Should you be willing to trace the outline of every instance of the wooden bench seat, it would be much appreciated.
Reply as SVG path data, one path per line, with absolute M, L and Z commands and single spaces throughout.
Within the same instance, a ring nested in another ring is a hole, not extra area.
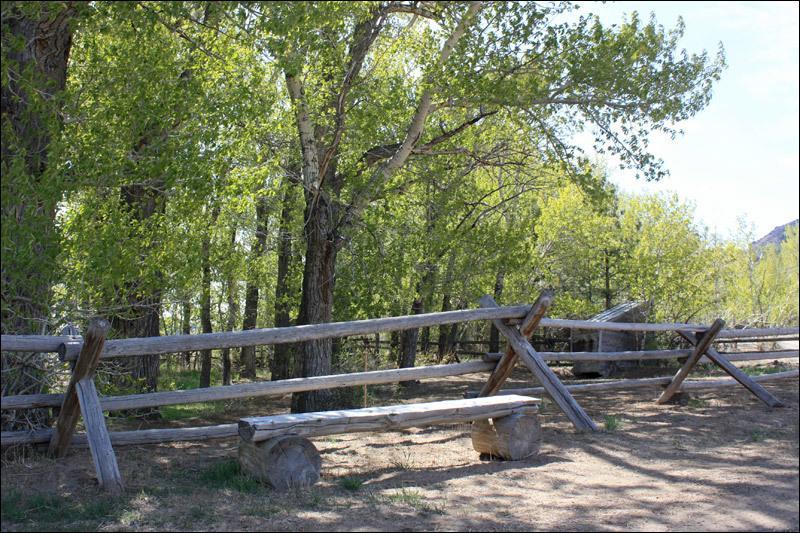
M 320 455 L 307 437 L 358 432 L 389 430 L 443 424 L 475 422 L 472 433 L 473 447 L 480 453 L 513 460 L 530 456 L 538 452 L 539 428 L 537 416 L 539 399 L 516 395 L 504 395 L 487 397 L 347 410 L 242 418 L 239 422 L 240 445 L 239 458 L 243 471 L 278 488 L 310 485 L 318 480 L 321 463 Z

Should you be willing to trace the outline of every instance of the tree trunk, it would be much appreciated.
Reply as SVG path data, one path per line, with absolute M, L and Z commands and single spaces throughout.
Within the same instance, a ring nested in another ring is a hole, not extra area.
M 499 345 L 500 347 L 499 333 L 496 327 L 490 322 L 489 352 L 496 353 L 500 351 Z M 495 285 L 494 288 L 494 298 L 496 302 L 500 302 L 504 288 L 504 281 L 505 273 L 502 269 L 497 272 Z
M 2 191 L 0 205 L 3 250 L 0 280 L 0 329 L 3 334 L 46 334 L 50 308 L 51 287 L 57 278 L 56 259 L 59 248 L 55 223 L 56 206 L 64 190 L 62 174 L 49 164 L 51 141 L 61 128 L 61 94 L 65 87 L 72 34 L 71 23 L 77 7 L 71 4 L 38 4 L 38 17 L 33 17 L 32 5 L 25 7 L 18 3 L 3 3 L 2 50 L 3 78 L 0 100 L 2 131 L 0 138 L 0 158 L 2 162 Z M 40 393 L 46 381 L 36 376 L 45 354 L 4 353 L 2 358 L 3 394 Z M 11 412 L 3 415 L 2 430 L 25 429 L 46 423 L 46 411 L 30 410 L 18 425 Z
M 238 310 L 237 298 L 238 286 L 237 282 L 232 275 L 229 274 L 227 280 L 227 320 L 226 327 L 227 331 L 233 331 L 235 327 Z M 231 385 L 231 365 L 230 348 L 226 348 L 222 350 L 222 379 L 223 385 Z M 230 244 L 232 250 L 235 244 L 237 228 L 235 224 L 231 228 Z
M 118 290 L 120 307 L 124 310 L 111 317 L 112 327 L 116 334 L 123 338 L 160 336 L 161 297 L 162 273 L 155 271 L 149 283 L 137 279 L 124 283 Z M 130 213 L 133 225 L 144 226 L 153 215 L 165 213 L 166 198 L 163 193 L 164 185 L 160 179 L 149 183 L 138 183 L 122 186 L 120 190 L 120 199 Z M 160 358 L 159 354 L 153 354 L 131 359 L 129 369 L 133 379 L 144 380 L 144 389 L 150 392 L 157 390 L 157 384 L 159 372 Z M 140 249 L 140 261 L 146 265 L 148 247 Z M 141 142 L 137 149 L 142 149 L 146 145 Z
M 300 311 L 297 324 L 313 324 L 330 322 L 332 318 L 335 264 L 338 250 L 333 225 L 336 209 L 334 205 L 330 205 L 326 194 L 322 191 L 315 195 L 307 191 L 304 232 L 307 245 L 306 250 Z M 332 347 L 331 338 L 301 343 L 302 361 L 302 377 L 328 375 L 331 371 Z M 292 412 L 307 412 L 327 410 L 332 404 L 332 395 L 330 390 L 294 393 L 292 403 Z
M 277 275 L 275 293 L 275 311 L 274 326 L 279 327 L 286 327 L 291 325 L 290 312 L 293 293 L 289 285 L 290 281 L 289 277 L 292 259 L 292 239 L 291 230 L 294 189 L 292 183 L 285 184 L 279 232 Z M 279 344 L 274 346 L 274 355 L 271 363 L 271 380 L 277 380 L 288 379 L 299 374 L 292 363 L 294 346 L 289 344 Z
M 218 214 L 216 207 L 212 215 L 212 223 L 209 227 L 208 232 L 204 235 L 202 243 L 202 276 L 201 299 L 200 305 L 201 309 L 201 323 L 202 333 L 212 333 L 211 306 L 211 268 L 210 259 L 211 233 L 213 226 Z M 212 350 L 201 350 L 200 388 L 209 387 L 211 382 Z
M 256 202 L 256 231 L 251 253 L 251 263 L 255 265 L 264 254 L 266 249 L 266 244 L 268 217 L 268 211 L 267 200 L 265 196 L 260 196 Z M 245 303 L 242 330 L 250 330 L 256 328 L 258 317 L 259 289 L 260 279 L 256 272 L 249 271 L 245 294 Z M 255 346 L 241 347 L 241 377 L 256 378 L 256 363 Z
M 612 305 L 612 297 L 610 283 L 610 266 L 609 255 L 608 250 L 604 250 L 604 276 L 605 286 L 604 290 L 605 296 L 605 310 L 611 309 Z
M 399 367 L 402 368 L 409 368 L 414 366 L 416 358 L 419 329 L 407 329 L 402 332 L 402 350 Z M 412 304 L 411 313 L 417 315 L 424 312 L 424 308 L 422 298 L 418 297 Z
M 182 305 L 182 335 L 191 335 L 191 313 L 192 307 L 191 302 L 187 296 Z M 189 368 L 191 360 L 191 352 L 188 351 L 183 353 L 185 368 Z

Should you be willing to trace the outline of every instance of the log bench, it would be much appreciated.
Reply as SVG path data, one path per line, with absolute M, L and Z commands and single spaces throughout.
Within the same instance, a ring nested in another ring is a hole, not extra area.
M 320 478 L 321 462 L 320 454 L 308 437 L 347 433 L 388 430 L 434 425 L 472 422 L 472 447 L 479 453 L 508 460 L 519 460 L 536 454 L 539 448 L 540 430 L 537 416 L 540 399 L 516 395 L 503 395 L 477 398 L 348 410 L 242 418 L 239 422 L 239 460 L 243 472 L 278 489 L 309 486 Z

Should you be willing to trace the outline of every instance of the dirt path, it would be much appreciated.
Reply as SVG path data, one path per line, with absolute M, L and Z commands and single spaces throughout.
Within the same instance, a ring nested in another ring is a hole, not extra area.
M 467 426 L 438 427 L 378 434 L 356 434 L 314 439 L 323 456 L 323 480 L 310 491 L 282 495 L 235 474 L 236 441 L 125 448 L 117 452 L 129 490 L 122 500 L 104 501 L 94 487 L 89 452 L 77 450 L 63 460 L 34 459 L 3 464 L 3 530 L 73 529 L 128 530 L 410 530 L 798 530 L 798 381 L 767 386 L 788 405 L 782 409 L 768 409 L 739 387 L 695 394 L 682 405 L 655 406 L 653 389 L 627 393 L 582 394 L 575 397 L 600 424 L 609 415 L 619 428 L 596 434 L 576 434 L 550 401 L 545 402 L 542 418 L 544 434 L 541 455 L 521 462 L 481 462 L 471 448 Z M 485 376 L 466 376 L 457 380 L 427 382 L 407 389 L 382 388 L 386 401 L 458 398 L 464 390 L 476 388 Z M 237 404 L 230 409 L 250 408 L 254 406 Z

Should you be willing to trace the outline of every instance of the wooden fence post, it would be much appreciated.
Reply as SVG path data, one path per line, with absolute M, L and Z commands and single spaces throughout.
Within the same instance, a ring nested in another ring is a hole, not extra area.
M 116 494 L 123 490 L 123 484 L 106 426 L 98 395 L 93 380 L 93 375 L 99 361 L 110 325 L 105 319 L 94 319 L 87 329 L 82 348 L 74 368 L 49 445 L 48 452 L 55 457 L 62 457 L 67 451 L 77 423 L 79 415 L 83 415 L 88 440 L 99 483 L 107 491 Z
M 579 431 L 597 431 L 597 427 L 539 355 L 517 329 L 507 325 L 500 319 L 492 321 L 500 333 L 504 335 L 518 355 L 520 359 L 531 371 L 542 384 L 545 390 L 562 410 Z M 482 307 L 493 307 L 497 305 L 491 296 L 486 295 L 481 298 L 479 302 Z
M 519 358 L 515 350 L 509 345 L 493 371 L 487 380 L 478 396 L 482 397 L 494 395 L 502 386 L 507 379 L 511 374 L 515 365 Z M 530 337 L 552 303 L 553 297 L 553 291 L 549 290 L 545 290 L 540 295 L 535 302 L 519 327 L 520 333 L 526 338 Z
M 732 364 L 729 359 L 718 352 L 713 346 L 709 346 L 704 353 L 709 359 L 720 367 L 727 373 L 746 388 L 769 407 L 780 407 L 784 405 L 780 400 L 773 395 L 739 368 Z M 695 346 L 700 342 L 698 335 L 690 336 L 689 332 L 678 331 L 679 335 Z
M 668 401 L 679 389 L 681 384 L 705 353 L 712 342 L 725 324 L 723 320 L 718 318 L 714 322 L 702 335 L 697 341 L 693 352 L 684 364 L 675 375 L 670 383 L 657 400 L 657 403 L 662 404 Z

